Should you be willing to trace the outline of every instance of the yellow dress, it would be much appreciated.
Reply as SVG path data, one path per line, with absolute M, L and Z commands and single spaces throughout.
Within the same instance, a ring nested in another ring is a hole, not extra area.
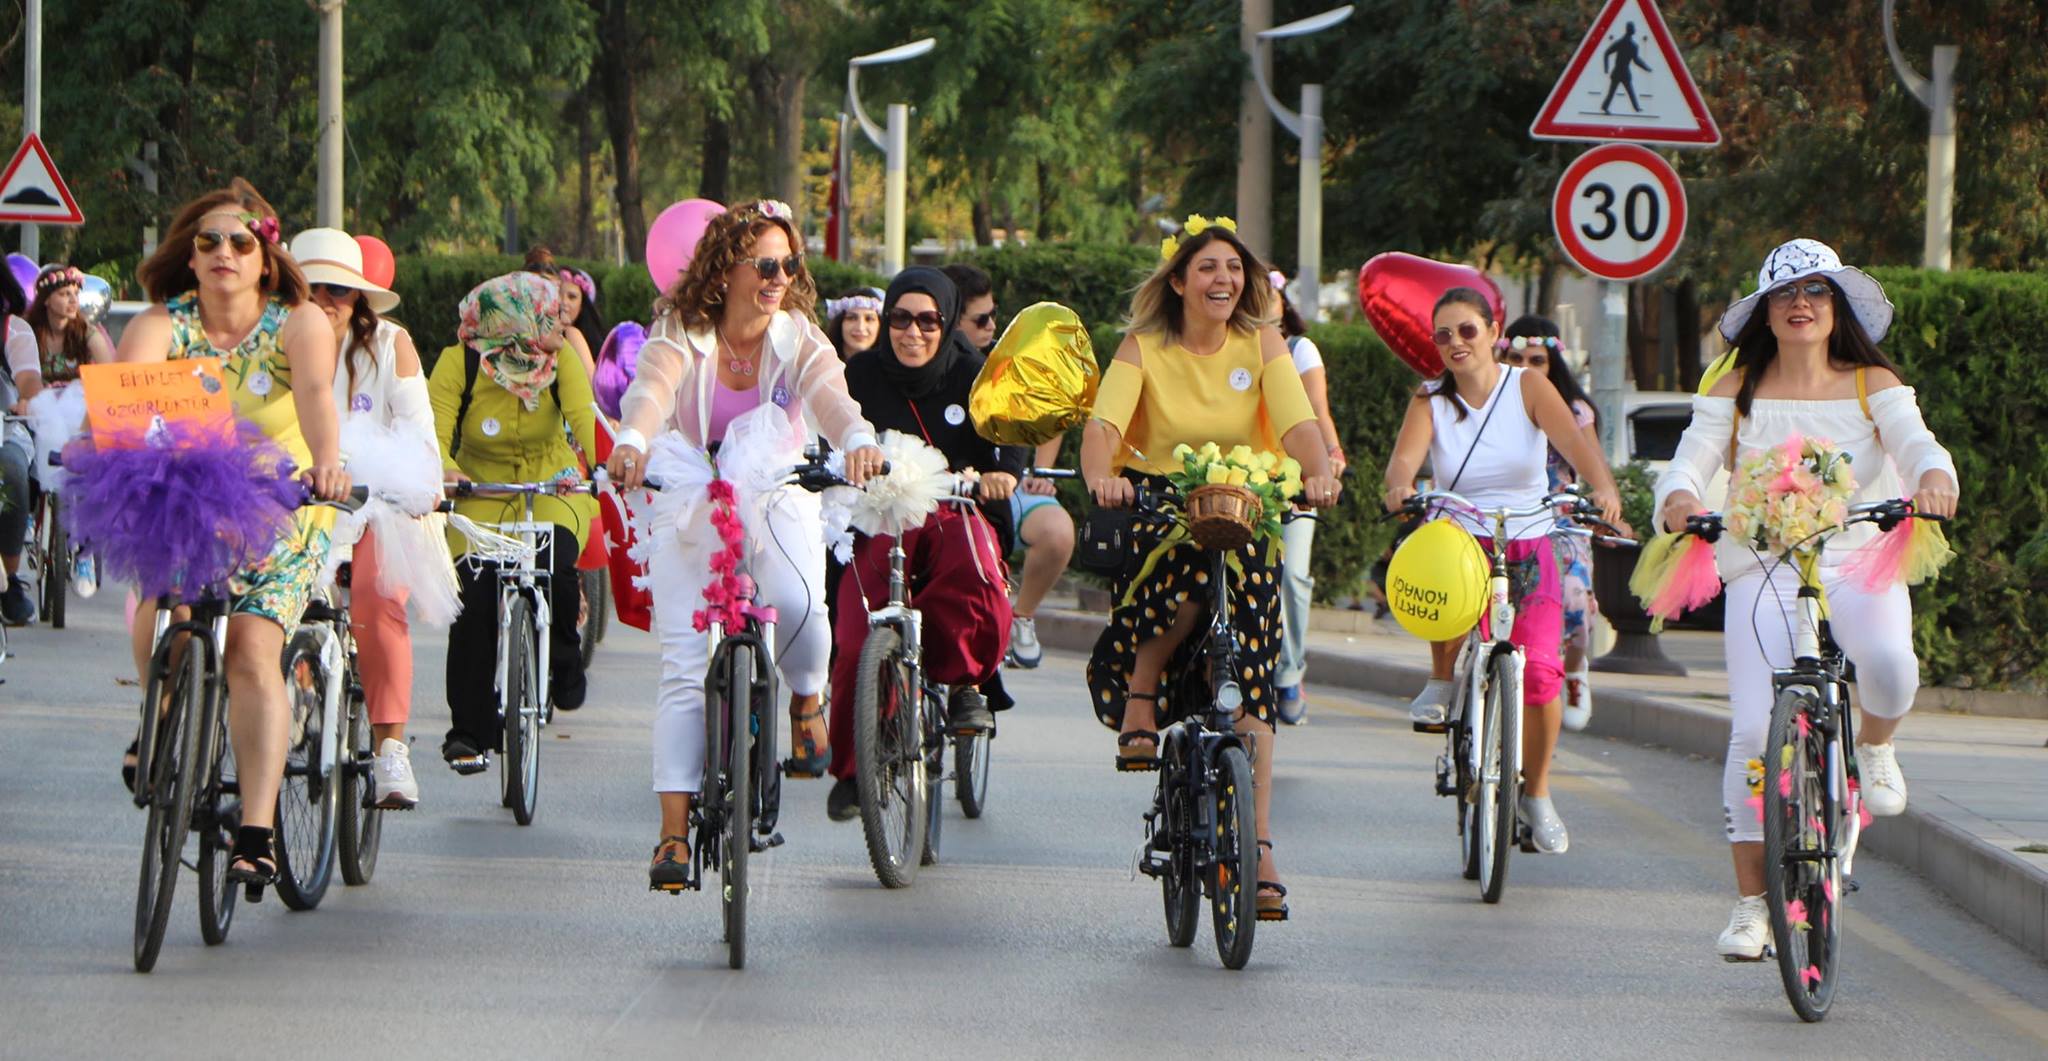
M 1263 363 L 1259 334 L 1231 331 L 1221 349 L 1211 355 L 1196 354 L 1160 333 L 1138 333 L 1140 364 L 1113 360 L 1100 387 L 1092 415 L 1118 429 L 1124 442 L 1112 466 L 1161 475 L 1175 467 L 1171 452 L 1179 443 L 1197 447 L 1213 441 L 1226 451 L 1239 444 L 1284 456 L 1279 440 L 1291 427 L 1316 419 L 1297 371 L 1287 356 Z

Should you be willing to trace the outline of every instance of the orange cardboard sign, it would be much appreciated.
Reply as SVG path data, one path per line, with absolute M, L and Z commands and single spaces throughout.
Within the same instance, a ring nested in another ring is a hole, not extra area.
M 81 369 L 94 445 L 104 449 L 136 446 L 137 440 L 154 441 L 173 422 L 217 430 L 223 437 L 233 437 L 233 403 L 224 382 L 219 358 L 191 358 L 152 363 L 85 364 Z

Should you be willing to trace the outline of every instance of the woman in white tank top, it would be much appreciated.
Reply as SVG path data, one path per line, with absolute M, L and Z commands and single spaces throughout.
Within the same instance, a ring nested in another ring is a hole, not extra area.
M 1434 309 L 1435 342 L 1448 370 L 1443 377 L 1418 389 L 1407 411 L 1386 475 L 1385 508 L 1394 512 L 1415 492 L 1415 477 L 1427 454 L 1439 488 L 1457 493 L 1483 509 L 1532 508 L 1548 493 L 1546 455 L 1553 446 L 1584 474 L 1604 518 L 1618 523 L 1620 507 L 1616 486 L 1603 455 L 1578 429 L 1574 415 L 1545 375 L 1499 364 L 1493 354 L 1500 330 L 1488 301 L 1476 290 L 1460 287 L 1444 293 Z M 1562 664 L 1559 653 L 1563 620 L 1560 582 L 1549 538 L 1555 519 L 1549 512 L 1509 523 L 1508 559 L 1519 594 L 1512 640 L 1525 654 L 1523 750 L 1524 772 L 1520 811 L 1539 850 L 1556 854 L 1568 849 L 1568 835 L 1553 806 L 1548 791 L 1550 763 L 1561 725 Z M 1450 699 L 1459 640 L 1432 644 L 1432 678 L 1410 707 L 1412 720 L 1427 725 L 1442 725 Z M 1461 512 L 1455 518 L 1483 542 L 1491 539 L 1493 528 Z

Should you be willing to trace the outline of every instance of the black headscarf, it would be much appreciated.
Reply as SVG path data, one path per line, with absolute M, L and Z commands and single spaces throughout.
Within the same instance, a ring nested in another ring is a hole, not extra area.
M 884 299 L 881 334 L 872 350 L 877 356 L 878 367 L 897 389 L 909 398 L 922 398 L 936 388 L 962 356 L 973 356 L 976 352 L 956 330 L 960 307 L 957 288 L 943 272 L 934 268 L 918 266 L 899 271 L 889 285 Z M 902 297 L 910 293 L 924 293 L 934 300 L 942 320 L 939 350 L 928 362 L 916 367 L 906 366 L 897 357 L 892 344 L 888 318 Z

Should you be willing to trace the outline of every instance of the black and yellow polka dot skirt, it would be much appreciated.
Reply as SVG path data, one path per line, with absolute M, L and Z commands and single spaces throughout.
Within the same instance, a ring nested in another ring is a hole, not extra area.
M 1211 579 L 1214 554 L 1185 540 L 1161 556 L 1139 584 L 1132 586 L 1147 558 L 1174 525 L 1164 520 L 1147 522 L 1141 517 L 1123 568 L 1112 589 L 1113 609 L 1106 627 L 1095 644 L 1087 669 L 1091 704 L 1100 722 L 1121 732 L 1128 684 L 1138 644 L 1166 634 L 1183 602 L 1192 602 L 1199 610 L 1195 628 L 1169 658 L 1159 686 L 1158 718 L 1164 726 L 1206 706 L 1209 693 L 1206 665 L 1198 659 L 1213 620 Z M 1231 619 L 1237 635 L 1236 665 L 1246 711 L 1269 727 L 1274 724 L 1274 675 L 1281 649 L 1279 563 L 1268 564 L 1268 542 L 1256 541 L 1236 550 L 1225 570 L 1230 585 Z

